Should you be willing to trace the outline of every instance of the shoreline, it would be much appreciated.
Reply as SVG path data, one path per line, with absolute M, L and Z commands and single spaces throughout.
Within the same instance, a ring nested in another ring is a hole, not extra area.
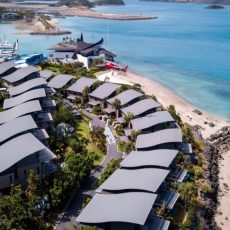
M 101 13 L 89 8 L 85 7 L 56 7 L 58 6 L 52 7 L 48 5 L 40 5 L 32 4 L 34 5 L 27 4 L 23 5 L 19 5 L 15 3 L 0 3 L 0 7 L 10 8 L 19 9 L 27 9 L 40 10 L 45 12 L 48 14 L 55 11 L 63 16 L 73 16 L 91 18 L 103 19 L 112 20 L 117 20 L 124 21 L 129 20 L 127 21 L 134 20 L 149 20 L 156 19 L 159 18 L 155 16 L 141 15 L 121 14 L 117 14 Z
M 24 34 L 33 35 L 47 35 L 52 36 L 52 35 L 56 36 L 61 35 L 71 34 L 73 32 L 67 31 L 63 31 L 58 28 L 57 25 L 60 22 L 56 19 L 47 20 L 45 23 L 49 25 L 50 28 L 48 30 L 42 21 L 37 18 L 30 22 L 23 21 L 25 20 L 15 21 L 9 21 L 9 23 L 14 25 L 16 30 L 20 31 L 13 34 L 20 35 Z
M 189 124 L 193 126 L 197 125 L 201 127 L 200 130 L 203 138 L 207 139 L 210 135 L 215 133 L 223 127 L 226 126 L 230 126 L 230 121 L 225 120 L 225 119 L 208 113 L 190 104 L 180 97 L 175 93 L 161 84 L 153 80 L 139 74 L 129 71 L 126 73 L 117 72 L 113 71 L 115 74 L 111 75 L 112 71 L 97 74 L 98 79 L 102 80 L 106 78 L 110 81 L 115 83 L 128 84 L 132 85 L 136 83 L 140 84 L 143 91 L 147 94 L 156 96 L 157 100 L 166 108 L 171 104 L 174 105 L 177 112 L 181 117 L 182 121 Z M 193 112 L 194 110 L 198 110 L 202 112 L 202 115 L 199 115 Z M 210 122 L 214 124 L 214 127 L 209 126 Z

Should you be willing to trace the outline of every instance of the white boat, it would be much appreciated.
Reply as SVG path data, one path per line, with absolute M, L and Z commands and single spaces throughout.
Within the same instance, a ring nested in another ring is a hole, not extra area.
M 18 50 L 18 40 L 14 43 L 12 43 L 8 41 L 1 41 L 0 39 L 0 50 Z

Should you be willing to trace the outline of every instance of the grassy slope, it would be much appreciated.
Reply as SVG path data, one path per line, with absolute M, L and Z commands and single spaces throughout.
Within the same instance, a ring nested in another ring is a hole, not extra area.
M 83 119 L 79 122 L 77 130 L 77 133 L 81 135 L 87 139 L 89 140 L 89 142 L 87 146 L 87 150 L 90 152 L 95 152 L 96 156 L 96 158 L 94 164 L 94 165 L 98 165 L 101 161 L 102 160 L 104 155 L 103 152 L 98 149 L 95 144 L 93 144 L 91 139 L 90 136 L 90 129 L 88 124 L 89 120 L 87 117 L 83 117 Z

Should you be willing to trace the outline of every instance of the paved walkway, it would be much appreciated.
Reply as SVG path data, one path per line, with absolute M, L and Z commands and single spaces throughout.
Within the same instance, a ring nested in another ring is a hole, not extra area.
M 76 223 L 75 221 L 77 217 L 80 213 L 82 209 L 82 205 L 84 201 L 86 195 L 93 195 L 95 188 L 94 186 L 104 169 L 107 165 L 112 159 L 119 159 L 122 157 L 122 153 L 117 152 L 116 143 L 109 143 L 107 149 L 107 153 L 104 159 L 98 167 L 93 171 L 91 175 L 82 187 L 82 190 L 79 191 L 73 194 L 66 205 L 63 215 L 60 219 L 56 227 L 57 230 L 63 230 L 66 228 L 70 228 L 71 230 L 71 223 Z M 89 116 L 93 119 L 95 119 L 94 122 L 98 122 L 99 123 L 105 127 L 105 124 L 97 117 L 92 115 L 86 111 L 81 111 L 84 113 L 88 116 Z

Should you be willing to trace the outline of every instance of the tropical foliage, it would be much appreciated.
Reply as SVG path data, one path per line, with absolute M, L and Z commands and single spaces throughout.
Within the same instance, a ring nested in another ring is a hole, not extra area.
M 74 153 L 76 154 L 71 154 L 66 157 L 65 162 L 65 167 L 61 168 L 55 176 L 53 183 L 49 191 L 50 199 L 51 197 L 51 202 L 53 207 L 57 207 L 61 205 L 72 193 L 75 190 L 79 189 L 82 183 L 87 176 L 89 176 L 91 170 L 92 170 L 94 159 L 94 154 L 90 153 L 91 154 L 86 154 Z
M 119 159 L 115 160 L 114 158 L 113 160 L 111 160 L 109 164 L 106 167 L 102 173 L 99 180 L 98 180 L 97 184 L 98 186 L 102 184 L 117 168 L 118 170 L 121 160 Z
M 106 153 L 107 149 L 106 142 L 106 136 L 104 134 L 104 129 L 100 128 L 98 129 L 97 129 L 90 131 L 90 135 L 94 144 L 96 144 L 96 145 L 102 152 Z
M 0 195 L 0 225 L 1 229 L 10 229 L 8 230 L 15 229 L 32 229 L 45 230 L 49 228 L 45 223 L 44 219 L 41 216 L 41 214 L 37 208 L 37 204 L 40 197 L 39 190 L 40 185 L 39 180 L 34 172 L 30 171 L 28 179 L 28 185 L 26 191 L 24 192 L 19 185 L 12 187 L 9 195 Z

